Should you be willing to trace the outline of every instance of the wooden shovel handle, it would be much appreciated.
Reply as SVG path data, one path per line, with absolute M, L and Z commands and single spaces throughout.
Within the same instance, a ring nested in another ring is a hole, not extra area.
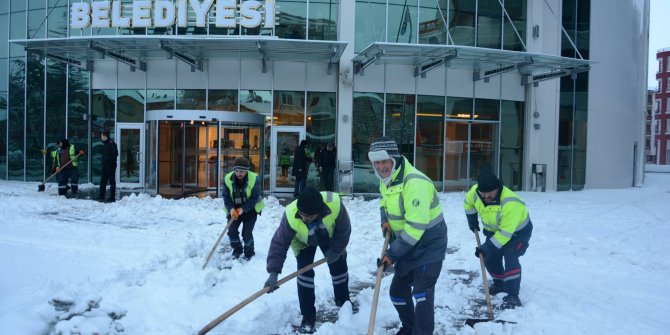
M 378 302 L 380 290 L 380 286 L 384 270 L 384 264 L 381 264 L 377 269 L 375 284 L 372 303 L 368 329 L 368 335 L 373 335 L 375 321 Z M 388 230 L 386 233 L 384 242 L 380 259 L 382 259 L 388 247 L 391 235 Z
M 232 216 L 224 229 L 221 233 L 216 242 L 210 251 L 204 264 L 202 268 L 204 270 L 211 258 L 217 246 L 218 246 L 224 235 L 231 225 L 234 220 L 234 219 Z
M 480 253 L 479 255 L 481 271 L 483 280 L 483 284 L 486 297 L 487 309 L 488 315 L 490 319 L 493 319 L 493 313 L 488 281 L 487 278 L 483 255 Z M 481 244 L 479 234 L 477 230 L 472 230 L 475 235 L 478 248 L 481 248 Z
M 252 295 L 243 301 L 233 307 L 212 321 L 198 332 L 198 335 L 203 335 L 207 333 L 219 324 L 225 320 L 239 310 L 265 293 L 269 292 L 270 287 L 265 287 Z M 297 271 L 293 273 L 288 275 L 277 282 L 277 287 L 300 275 L 326 262 L 327 261 L 326 257 L 320 260 L 304 267 Z

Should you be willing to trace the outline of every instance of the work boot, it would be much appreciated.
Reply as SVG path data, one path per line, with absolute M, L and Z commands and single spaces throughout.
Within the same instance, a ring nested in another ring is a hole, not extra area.
M 496 294 L 504 292 L 503 283 L 498 281 L 494 281 L 493 286 L 492 284 L 489 288 L 489 291 L 490 295 L 496 295 Z
M 502 309 L 513 309 L 517 307 L 521 307 L 522 305 L 521 301 L 517 295 L 508 295 L 503 298 L 503 302 L 501 306 Z
M 255 254 L 254 247 L 252 246 L 245 246 L 244 249 L 244 257 L 248 260 L 252 258 Z
M 240 257 L 243 253 L 243 248 L 240 246 L 236 246 L 235 248 L 234 246 L 232 253 L 232 257 L 236 259 Z
M 303 316 L 300 327 L 300 332 L 309 334 L 314 333 L 316 329 L 315 326 L 315 316 Z
M 403 326 L 396 334 L 397 335 L 411 335 L 412 333 L 412 329 Z
M 104 201 L 107 203 L 111 203 L 115 202 L 115 198 L 111 197 L 109 198 L 108 198 Z

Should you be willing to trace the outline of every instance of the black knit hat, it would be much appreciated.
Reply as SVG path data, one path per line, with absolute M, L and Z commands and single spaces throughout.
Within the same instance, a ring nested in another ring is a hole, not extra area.
M 380 137 L 372 142 L 370 148 L 368 156 L 371 162 L 372 162 L 384 159 L 393 158 L 396 162 L 397 165 L 401 157 L 398 147 L 396 143 L 393 139 L 386 137 Z
M 108 138 L 110 137 L 110 131 L 106 129 L 107 130 L 103 130 L 102 132 L 102 136 L 103 135 Z
M 235 158 L 233 165 L 233 169 L 236 170 L 248 171 L 250 168 L 250 163 L 248 159 L 243 156 L 242 156 Z
M 484 168 L 480 170 L 478 178 L 478 190 L 481 192 L 490 192 L 500 187 L 500 182 L 493 172 L 488 168 Z
M 308 185 L 301 193 L 298 198 L 297 203 L 297 207 L 299 211 L 303 213 L 308 215 L 312 215 L 320 213 L 324 210 L 325 204 L 321 195 L 319 191 Z

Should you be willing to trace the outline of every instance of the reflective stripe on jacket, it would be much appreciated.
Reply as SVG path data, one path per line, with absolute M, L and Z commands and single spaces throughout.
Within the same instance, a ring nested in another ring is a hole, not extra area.
M 251 171 L 247 171 L 247 178 L 245 187 L 246 197 L 248 200 L 252 200 L 252 192 L 256 184 L 258 179 L 258 175 Z M 231 204 L 234 204 L 234 189 L 233 180 L 235 171 L 226 174 L 224 178 L 224 183 L 228 191 L 227 193 L 230 197 L 232 201 Z M 263 198 L 259 193 L 258 198 L 259 199 L 253 206 L 254 210 L 259 214 L 264 207 L 264 202 Z M 251 208 L 245 208 L 244 204 L 242 205 L 244 212 L 248 212 Z M 224 204 L 224 211 L 228 216 L 229 210 Z
M 291 247 L 296 257 L 300 252 L 300 251 L 309 245 L 309 236 L 315 234 L 318 228 L 325 228 L 323 227 L 314 227 L 310 229 L 308 227 L 296 214 L 298 214 L 297 201 L 294 201 L 286 207 L 285 212 L 289 225 L 296 233 L 291 243 Z M 320 223 L 324 226 L 328 233 L 329 239 L 333 237 L 335 222 L 340 212 L 341 200 L 339 194 L 331 192 L 320 192 L 324 202 L 329 208 L 331 213 L 322 218 Z
M 493 237 L 489 240 L 498 248 L 502 248 L 511 238 L 514 233 L 526 227 L 530 221 L 529 214 L 523 201 L 519 196 L 503 185 L 499 200 L 501 201 L 497 204 L 492 204 L 486 205 L 478 194 L 477 189 L 478 185 L 474 184 L 465 197 L 464 208 L 466 215 L 471 214 L 479 214 L 482 223 L 485 229 L 494 233 Z

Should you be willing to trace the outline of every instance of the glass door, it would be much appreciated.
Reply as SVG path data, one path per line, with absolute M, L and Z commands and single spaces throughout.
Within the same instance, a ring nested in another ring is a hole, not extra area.
M 143 161 L 144 147 L 144 124 L 117 124 L 119 160 L 120 164 L 118 171 L 117 180 L 119 181 L 119 185 L 124 187 L 139 188 L 143 187 L 144 167 Z
M 150 195 L 155 196 L 157 193 L 157 184 L 158 162 L 158 121 L 152 120 L 154 121 L 147 121 L 145 125 L 145 158 L 144 156 L 145 164 L 145 185 L 144 192 Z
M 278 126 L 272 128 L 271 144 L 270 142 L 271 152 L 270 172 L 271 188 L 271 192 L 294 192 L 295 177 L 292 174 L 293 158 L 295 151 L 301 140 L 305 139 L 305 131 L 303 127 L 286 127 Z

